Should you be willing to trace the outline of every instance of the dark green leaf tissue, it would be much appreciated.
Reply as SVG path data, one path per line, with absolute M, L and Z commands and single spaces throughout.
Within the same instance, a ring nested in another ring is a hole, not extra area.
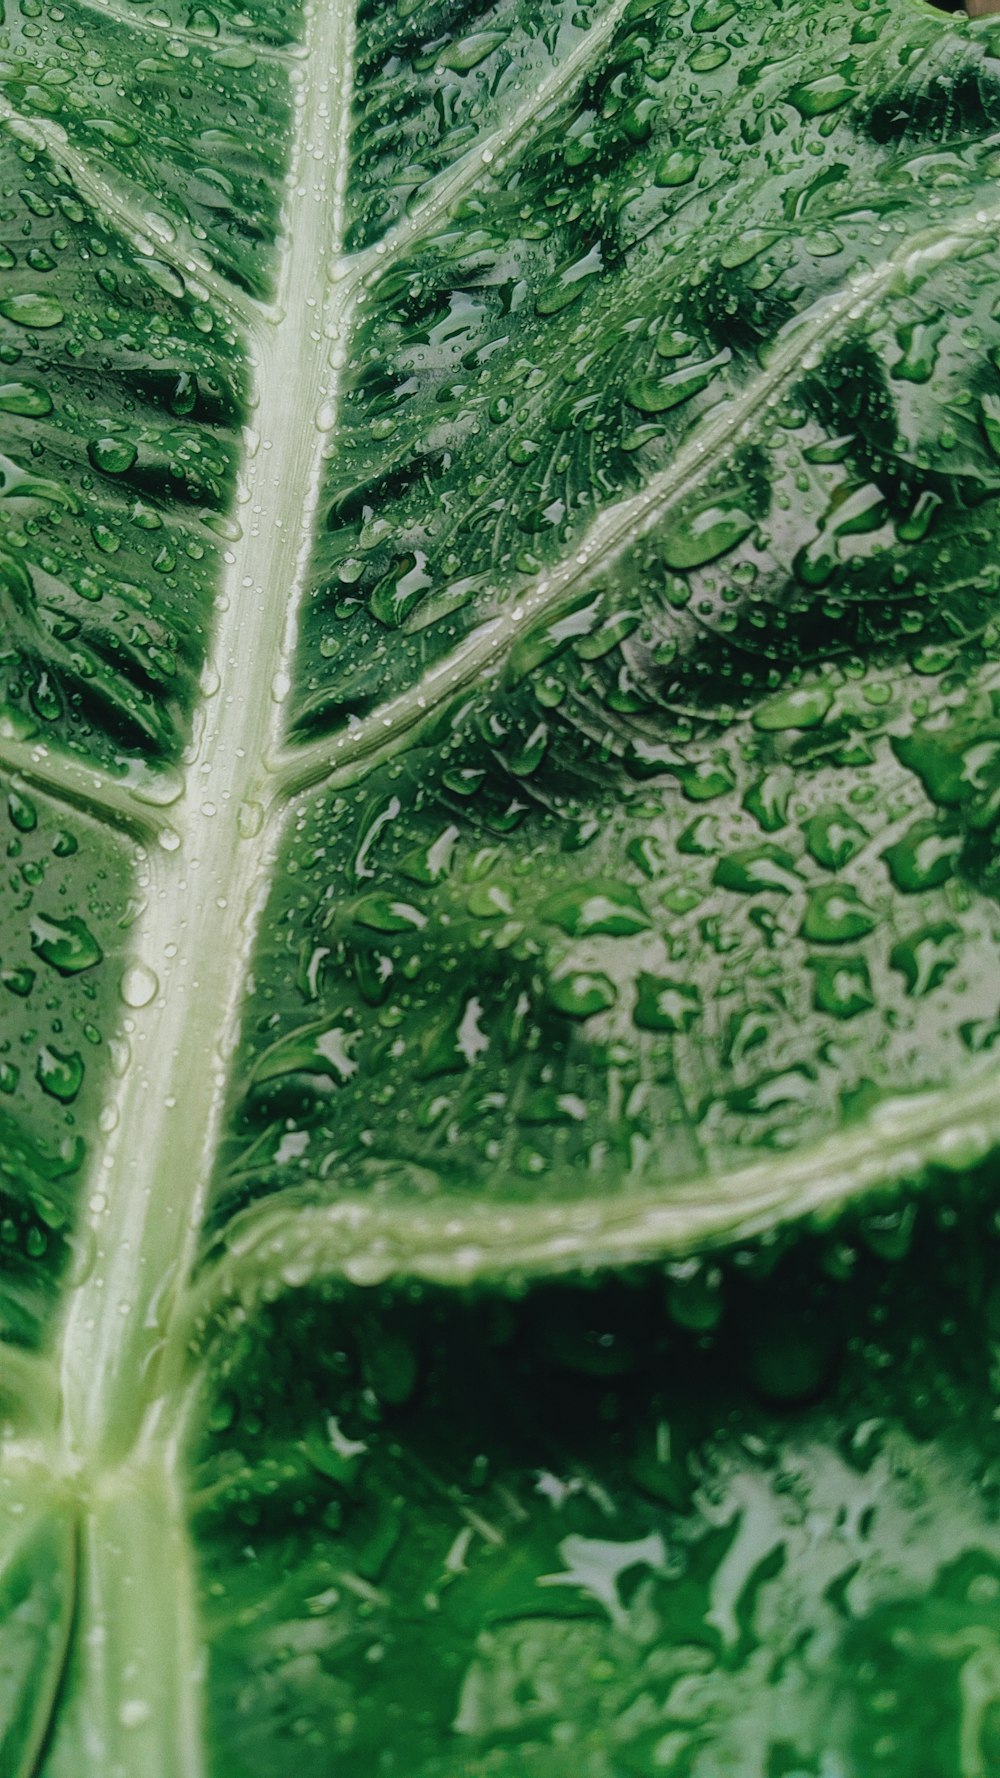
M 404 0 L 6 0 L 0 36 L 0 1761 L 3 1778 L 1000 1778 L 1000 379 L 1000 27 L 909 0 Z

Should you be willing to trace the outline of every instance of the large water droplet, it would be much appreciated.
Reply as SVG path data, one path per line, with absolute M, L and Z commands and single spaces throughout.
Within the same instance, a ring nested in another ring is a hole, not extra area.
M 616 1001 L 616 988 L 605 974 L 589 970 L 574 970 L 549 982 L 548 997 L 557 1010 L 570 1017 L 583 1019 L 610 1008 Z
M 821 116 L 844 105 L 856 96 L 856 88 L 849 83 L 840 72 L 834 71 L 793 87 L 788 95 L 789 102 L 806 118 Z
M 807 965 L 814 977 L 814 1005 L 817 1009 L 842 1019 L 849 1019 L 874 1006 L 874 1000 L 867 964 L 862 957 L 827 956 L 810 958 Z
M 51 397 L 41 385 L 21 380 L 12 380 L 0 384 L 0 411 L 28 417 L 40 417 L 52 413 L 53 405 Z
M 507 39 L 509 32 L 505 30 L 486 30 L 471 34 L 452 43 L 437 57 L 439 65 L 455 72 L 467 72 L 474 68 Z
M 801 886 L 793 856 L 784 849 L 767 842 L 755 847 L 735 850 L 717 864 L 713 876 L 713 882 L 722 887 L 736 892 L 752 894 L 768 890 L 791 893 Z
M 699 510 L 680 515 L 669 521 L 660 538 L 658 547 L 661 558 L 670 569 L 681 570 L 701 566 L 729 551 L 746 538 L 754 528 L 754 520 L 739 506 L 713 502 Z
M 837 943 L 858 939 L 870 933 L 878 923 L 878 917 L 863 903 L 854 886 L 832 882 L 817 889 L 811 895 L 803 918 L 802 929 L 804 936 L 816 942 Z
M 22 292 L 0 300 L 0 315 L 22 326 L 39 329 L 53 328 L 64 320 L 64 310 L 54 298 L 42 292 Z
M 32 950 L 62 975 L 77 974 L 96 965 L 101 960 L 103 953 L 99 944 L 82 919 L 76 916 L 61 919 L 37 913 L 30 921 L 30 939 Z
M 649 921 L 637 892 L 631 885 L 610 879 L 598 879 L 563 890 L 548 898 L 539 909 L 540 917 L 557 925 L 572 937 L 601 933 L 611 936 L 629 936 L 648 929 Z
M 126 1005 L 137 1009 L 148 1005 L 158 991 L 159 983 L 156 974 L 146 965 L 139 961 L 130 965 L 123 973 L 120 986 L 121 996 Z
M 36 1067 L 36 1079 L 47 1094 L 63 1103 L 71 1103 L 77 1095 L 84 1077 L 84 1064 L 79 1052 L 64 1052 L 53 1046 L 43 1045 L 39 1052 Z
M 684 1032 L 695 1022 L 701 1010 L 701 996 L 697 986 L 683 981 L 642 972 L 637 979 L 638 997 L 633 1017 L 638 1028 L 659 1032 Z
M 105 474 L 118 475 L 126 473 L 135 463 L 137 456 L 136 447 L 129 440 L 113 436 L 103 436 L 88 443 L 88 456 L 93 466 Z

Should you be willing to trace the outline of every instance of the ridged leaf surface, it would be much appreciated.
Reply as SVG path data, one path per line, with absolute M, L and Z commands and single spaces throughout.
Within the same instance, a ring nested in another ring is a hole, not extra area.
M 0 935 L 0 1161 L 6 1465 L 0 1580 L 0 1751 L 13 1778 L 273 1778 L 274 1773 L 738 1778 L 985 1778 L 1000 1757 L 989 1392 L 985 1208 L 965 1187 L 921 1225 L 903 1188 L 983 1163 L 998 1143 L 1000 689 L 1000 64 L 992 25 L 957 23 L 920 4 L 397 0 L 235 10 L 20 0 L 0 33 L 0 755 L 8 817 Z M 817 1254 L 788 1231 L 845 1213 L 856 1219 Z M 968 1429 L 923 1445 L 960 1402 Z

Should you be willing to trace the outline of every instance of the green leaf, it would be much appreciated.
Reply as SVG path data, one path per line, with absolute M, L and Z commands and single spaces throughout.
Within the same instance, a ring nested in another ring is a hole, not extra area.
M 818 1410 L 801 1463 L 780 1406 L 824 1395 L 833 1348 L 807 1302 L 799 1317 L 719 1318 L 708 1248 L 774 1253 L 786 1230 L 985 1159 L 999 1144 L 996 824 L 1000 813 L 998 63 L 993 27 L 948 20 L 913 0 L 667 5 L 648 0 L 449 0 L 129 9 L 107 0 L 22 1 L 1 42 L 0 757 L 7 807 L 0 949 L 0 1153 L 4 1415 L 0 1747 L 16 1778 L 203 1778 L 302 1769 L 446 1775 L 757 1771 L 986 1773 L 997 1758 L 988 1507 L 949 1520 L 948 1501 L 980 1478 L 973 1449 L 941 1449 L 919 1500 L 892 1479 L 916 1467 L 922 1384 L 908 1371 L 882 1415 L 895 1427 L 878 1485 L 892 1561 L 854 1600 L 838 1548 L 866 1558 L 867 1498 L 836 1476 L 853 1389 Z M 592 1329 L 575 1278 L 655 1263 L 706 1405 L 697 1439 L 726 1479 L 676 1463 L 638 1384 L 644 1283 Z M 848 1614 L 864 1623 L 840 1670 L 919 1700 L 926 1662 L 964 1702 L 923 1735 L 904 1705 L 833 1704 L 814 1674 Z M 533 1342 L 577 1376 L 558 1462 L 540 1449 L 560 1388 L 533 1384 Z M 790 1727 L 725 1742 L 764 1690 Z M 884 1256 L 909 1240 L 906 1200 L 864 1237 Z M 809 1536 L 769 1536 L 796 1487 Z M 474 1504 L 493 1464 L 503 1524 Z M 435 1288 L 476 1285 L 476 1304 L 449 1307 Z M 734 1432 L 747 1389 L 771 1405 Z

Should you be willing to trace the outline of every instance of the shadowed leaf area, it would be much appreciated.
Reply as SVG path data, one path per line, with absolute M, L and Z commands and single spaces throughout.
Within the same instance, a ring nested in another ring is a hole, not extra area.
M 333 1724 L 345 1773 L 544 1774 L 853 1774 L 900 1778 L 993 1769 L 999 1756 L 997 1605 L 1000 1576 L 991 1346 L 996 1318 L 995 1247 L 981 1186 L 912 1210 L 882 1204 L 827 1236 L 741 1247 L 714 1262 L 673 1264 L 664 1275 L 456 1303 L 437 1293 L 286 1298 L 253 1333 L 228 1344 L 196 1469 L 195 1516 L 212 1638 L 213 1724 L 239 1778 L 272 1771 L 269 1736 L 288 1735 L 298 1772 L 325 1773 Z M 275 1348 L 294 1354 L 290 1380 L 270 1363 Z

